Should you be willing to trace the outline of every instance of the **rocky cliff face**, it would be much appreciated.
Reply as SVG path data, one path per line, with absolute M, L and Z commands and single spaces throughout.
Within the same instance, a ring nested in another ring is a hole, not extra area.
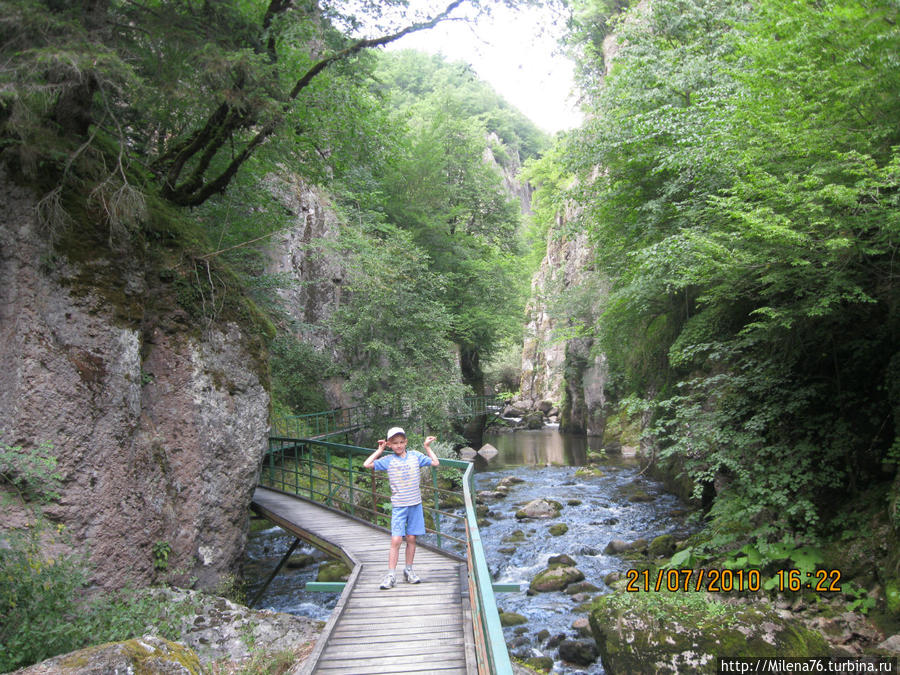
M 267 184 L 275 200 L 291 215 L 293 226 L 272 239 L 269 249 L 269 262 L 265 272 L 287 278 L 288 286 L 277 290 L 284 311 L 292 320 L 292 329 L 297 337 L 333 359 L 338 359 L 337 338 L 324 326 L 325 322 L 340 305 L 344 274 L 337 246 L 340 234 L 340 220 L 328 197 L 320 188 L 307 184 L 298 177 L 287 174 L 269 177 Z M 348 407 L 352 404 L 343 389 L 341 378 L 332 378 L 322 384 L 328 404 L 334 408 Z
M 561 429 L 568 432 L 603 435 L 605 416 L 607 371 L 605 356 L 594 352 L 592 339 L 583 337 L 571 337 L 573 324 L 579 321 L 590 321 L 606 292 L 592 268 L 592 250 L 584 233 L 568 238 L 557 235 L 573 213 L 560 213 L 555 226 L 549 231 L 546 253 L 532 281 L 532 295 L 526 309 L 526 337 L 523 349 L 522 374 L 520 385 L 521 397 L 536 407 L 543 399 L 562 404 L 560 424 Z
M 96 583 L 106 586 L 153 582 L 161 573 L 154 568 L 153 543 L 162 541 L 172 546 L 166 570 L 183 584 L 195 577 L 198 585 L 209 589 L 237 569 L 246 537 L 247 509 L 267 437 L 268 409 L 265 375 L 253 340 L 240 324 L 222 320 L 199 325 L 175 301 L 178 288 L 168 272 L 150 264 L 138 251 L 109 251 L 104 239 L 78 242 L 79 255 L 67 255 L 63 245 L 53 252 L 37 231 L 34 194 L 13 184 L 0 172 L 0 199 L 6 206 L 0 217 L 0 427 L 4 444 L 32 447 L 43 441 L 52 444 L 64 482 L 62 498 L 45 510 L 51 518 L 64 525 L 74 547 L 90 553 Z M 0 527 L 22 525 L 28 514 L 11 506 L 0 513 Z
M 487 146 L 483 154 L 484 161 L 495 168 L 502 175 L 504 188 L 508 195 L 518 201 L 523 214 L 528 214 L 532 212 L 531 205 L 533 188 L 530 184 L 519 179 L 518 174 L 522 167 L 521 159 L 517 150 L 506 147 L 497 134 L 491 132 L 487 138 Z M 506 157 L 500 158 L 504 161 L 498 161 L 492 148 L 501 148 Z

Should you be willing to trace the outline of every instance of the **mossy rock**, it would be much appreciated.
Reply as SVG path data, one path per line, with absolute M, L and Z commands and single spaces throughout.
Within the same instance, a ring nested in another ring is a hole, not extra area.
M 455 494 L 445 494 L 441 495 L 440 502 L 442 508 L 445 509 L 463 507 L 465 504 L 462 496 L 454 493 Z
M 564 523 L 558 523 L 553 525 L 548 528 L 549 533 L 553 536 L 560 536 L 566 534 L 569 530 L 568 526 Z
M 516 543 L 525 541 L 527 535 L 521 530 L 515 530 L 501 540 L 504 543 Z
M 512 626 L 516 626 L 527 623 L 528 619 L 522 615 L 514 612 L 501 612 L 499 616 L 501 625 L 505 627 Z
M 322 563 L 319 568 L 317 576 L 317 581 L 322 582 L 329 582 L 346 581 L 349 577 L 352 570 L 342 561 L 330 560 Z
M 587 581 L 582 581 L 569 585 L 565 590 L 566 595 L 574 595 L 580 593 L 595 593 L 600 591 L 600 588 Z
M 604 471 L 596 467 L 588 466 L 579 467 L 576 471 L 574 475 L 578 477 L 601 477 L 605 475 Z
M 582 504 L 582 500 L 578 499 L 568 499 L 566 503 L 569 506 L 578 506 Z
M 199 675 L 204 672 L 198 657 L 195 652 L 181 644 L 150 635 L 121 642 L 109 643 L 85 648 L 65 655 L 57 656 L 23 670 L 22 673 L 53 673 L 66 674 L 130 672 L 135 673 L 164 673 L 172 675 Z
M 545 519 L 554 518 L 558 516 L 563 507 L 561 503 L 547 498 L 541 498 L 530 501 L 526 504 L 514 514 L 517 519 Z
M 585 576 L 581 571 L 574 567 L 566 566 L 555 566 L 544 570 L 537 574 L 532 580 L 529 587 L 531 591 L 540 592 L 548 592 L 564 590 L 570 584 L 584 580 Z
M 290 557 L 286 563 L 286 567 L 289 569 L 298 569 L 307 567 L 315 562 L 314 556 L 307 554 L 301 553 L 299 554 L 295 554 Z
M 701 593 L 614 593 L 597 599 L 589 615 L 591 628 L 606 671 L 618 673 L 716 673 L 717 657 L 724 655 L 731 657 L 809 657 L 830 655 L 832 649 L 822 635 L 807 628 L 798 621 L 783 618 L 769 605 L 742 606 L 726 604 Z
M 525 660 L 524 662 L 527 667 L 543 672 L 550 672 L 554 663 L 552 658 L 547 656 L 542 656 L 538 657 L 532 657 Z
M 676 544 L 674 536 L 669 534 L 658 536 L 652 540 L 648 546 L 647 551 L 648 556 L 652 558 L 665 558 L 669 557 L 675 552 Z

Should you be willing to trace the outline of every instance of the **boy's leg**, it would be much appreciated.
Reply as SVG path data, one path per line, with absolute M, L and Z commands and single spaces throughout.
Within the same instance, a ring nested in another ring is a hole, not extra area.
M 406 540 L 405 559 L 407 567 L 411 567 L 414 561 L 416 549 L 416 535 L 407 535 Z M 398 545 L 398 551 L 399 549 L 399 543 Z
M 400 544 L 404 538 L 400 536 L 392 536 L 389 554 L 389 569 L 393 570 L 396 568 L 399 557 Z M 409 557 L 408 550 L 408 544 L 407 547 L 407 558 Z
M 408 512 L 405 559 L 406 559 L 406 567 L 404 571 L 404 575 L 407 582 L 412 583 L 419 583 L 420 579 L 415 573 L 412 568 L 416 549 L 416 536 L 426 534 L 422 504 L 419 504 L 414 506 L 408 507 Z

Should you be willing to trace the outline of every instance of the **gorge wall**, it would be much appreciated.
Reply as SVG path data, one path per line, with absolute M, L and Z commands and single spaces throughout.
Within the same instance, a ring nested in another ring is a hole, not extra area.
M 63 482 L 60 499 L 45 507 L 45 513 L 62 527 L 71 548 L 90 554 L 94 583 L 109 587 L 156 582 L 164 572 L 176 583 L 212 588 L 238 570 L 246 538 L 249 503 L 266 440 L 268 425 L 267 373 L 258 338 L 240 321 L 226 318 L 198 319 L 179 301 L 189 286 L 180 284 L 176 261 L 153 259 L 138 247 L 113 251 L 104 232 L 89 225 L 50 247 L 35 218 L 36 197 L 30 190 L 13 184 L 0 169 L 0 201 L 7 206 L 0 217 L 0 428 L 4 445 L 32 448 L 41 443 L 51 444 Z M 0 528 L 23 526 L 31 512 L 11 504 L 0 513 Z M 154 543 L 167 543 L 171 548 L 165 571 L 154 568 Z
M 578 335 L 577 324 L 592 321 L 606 292 L 605 287 L 592 266 L 593 256 L 591 248 L 583 232 L 571 238 L 561 235 L 567 220 L 575 216 L 570 211 L 557 215 L 557 221 L 548 233 L 546 253 L 532 281 L 531 297 L 526 308 L 526 335 L 523 348 L 520 388 L 521 398 L 535 407 L 544 399 L 560 404 L 560 430 L 578 434 L 603 435 L 607 400 L 606 390 L 608 375 L 604 354 L 595 352 L 592 338 Z

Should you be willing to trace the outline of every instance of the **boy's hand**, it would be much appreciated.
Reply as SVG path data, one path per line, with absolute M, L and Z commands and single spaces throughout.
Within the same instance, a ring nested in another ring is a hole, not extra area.
M 381 453 L 382 452 L 383 452 L 386 446 L 387 442 L 385 439 L 380 439 L 377 441 L 378 445 L 377 452 Z
M 434 441 L 438 439 L 434 436 L 428 436 L 425 440 L 423 445 L 428 446 Z

